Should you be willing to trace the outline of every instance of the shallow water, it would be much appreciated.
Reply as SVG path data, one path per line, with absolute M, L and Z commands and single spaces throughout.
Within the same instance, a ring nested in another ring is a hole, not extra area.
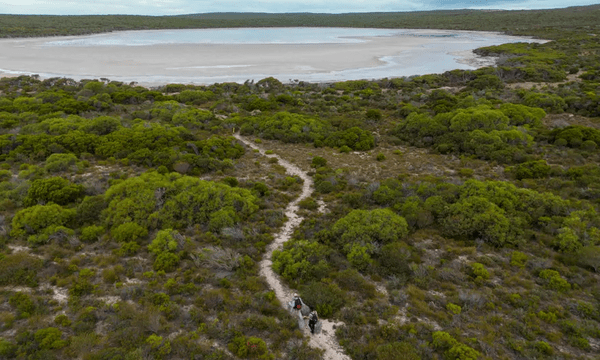
M 0 75 L 39 74 L 42 78 L 65 77 L 77 80 L 95 78 L 108 78 L 115 81 L 134 82 L 149 86 L 171 83 L 209 84 L 219 82 L 234 82 L 255 81 L 272 76 L 283 82 L 299 81 L 326 82 L 365 79 L 375 79 L 439 73 L 455 69 L 467 70 L 495 64 L 493 59 L 478 59 L 471 51 L 476 48 L 514 42 L 543 42 L 527 38 L 502 35 L 498 33 L 440 30 L 331 28 L 243 28 L 239 29 L 210 29 L 131 31 L 61 38 L 18 39 L 0 40 Z
M 456 34 L 438 33 L 424 34 L 414 30 L 398 29 L 377 29 L 337 28 L 228 28 L 224 29 L 155 30 L 143 31 L 128 31 L 94 35 L 74 39 L 49 41 L 43 46 L 146 46 L 172 44 L 322 44 L 345 43 L 359 43 L 367 41 L 363 37 L 383 37 L 403 35 L 421 37 L 458 38 L 463 36 Z

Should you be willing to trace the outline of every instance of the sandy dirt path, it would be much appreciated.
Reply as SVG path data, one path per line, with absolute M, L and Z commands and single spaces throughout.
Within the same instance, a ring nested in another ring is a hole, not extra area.
M 290 239 L 294 229 L 300 224 L 303 218 L 298 215 L 298 203 L 309 196 L 314 191 L 312 178 L 309 176 L 297 166 L 289 162 L 274 154 L 266 154 L 264 149 L 238 134 L 233 135 L 240 141 L 249 147 L 257 150 L 264 156 L 278 159 L 279 164 L 285 168 L 288 174 L 298 176 L 304 181 L 301 194 L 296 199 L 289 203 L 285 210 L 287 221 L 282 228 L 275 236 L 274 242 L 269 245 L 263 260 L 259 263 L 260 269 L 260 273 L 267 281 L 281 303 L 287 309 L 286 304 L 292 299 L 293 291 L 286 286 L 272 268 L 272 254 L 274 250 L 281 248 L 284 243 Z M 311 347 L 319 348 L 325 351 L 322 359 L 329 360 L 350 360 L 336 340 L 334 326 L 338 326 L 342 323 L 335 323 L 321 318 L 322 326 L 322 330 L 320 334 L 313 335 L 307 332 L 309 328 L 305 327 L 305 331 L 309 334 Z

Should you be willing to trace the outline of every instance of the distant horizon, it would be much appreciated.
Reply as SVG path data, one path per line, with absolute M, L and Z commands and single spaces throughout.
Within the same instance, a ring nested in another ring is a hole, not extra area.
M 564 1 L 550 0 L 447 0 L 426 0 L 422 1 L 406 0 L 399 1 L 381 0 L 359 0 L 351 1 L 329 0 L 306 0 L 302 1 L 256 0 L 247 1 L 242 4 L 234 0 L 225 0 L 217 2 L 210 0 L 94 0 L 56 0 L 51 3 L 41 0 L 0 0 L 0 15 L 52 15 L 56 16 L 105 15 L 171 16 L 193 15 L 223 13 L 306 14 L 335 14 L 413 12 L 455 10 L 507 11 L 560 9 L 581 6 L 600 5 L 600 0 L 574 0 L 566 6 Z

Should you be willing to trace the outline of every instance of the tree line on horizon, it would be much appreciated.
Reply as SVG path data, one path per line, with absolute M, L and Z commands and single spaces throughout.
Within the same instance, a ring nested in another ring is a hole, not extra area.
M 213 13 L 170 16 L 102 15 L 66 16 L 46 15 L 0 15 L 0 38 L 36 37 L 78 35 L 83 35 L 115 31 L 136 30 L 218 28 L 247 27 L 344 27 L 367 28 L 414 28 L 464 30 L 497 31 L 512 35 L 527 35 L 550 39 L 559 38 L 561 32 L 589 29 L 591 32 L 599 27 L 597 19 L 600 5 L 541 10 L 496 11 L 484 10 L 447 10 L 419 12 L 389 12 L 333 14 L 307 13 L 283 13 L 279 14 L 261 13 Z

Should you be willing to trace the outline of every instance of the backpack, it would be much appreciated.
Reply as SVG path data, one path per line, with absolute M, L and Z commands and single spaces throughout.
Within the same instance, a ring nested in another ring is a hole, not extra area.
M 295 298 L 295 302 L 294 307 L 297 309 L 301 309 L 302 307 L 302 303 L 300 299 L 301 298 L 297 298 L 296 300 Z

